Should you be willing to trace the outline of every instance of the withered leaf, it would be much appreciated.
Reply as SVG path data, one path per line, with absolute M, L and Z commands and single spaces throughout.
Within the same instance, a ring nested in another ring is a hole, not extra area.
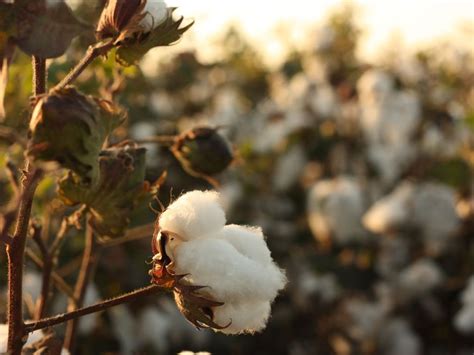
M 44 58 L 53 58 L 61 56 L 69 48 L 72 39 L 91 28 L 81 22 L 76 18 L 67 4 L 63 1 L 57 1 L 54 5 L 36 9 L 35 11 L 30 11 L 24 6 L 18 8 L 19 18 L 17 37 L 17 44 L 21 50 L 30 55 L 34 55 Z
M 116 52 L 116 58 L 119 63 L 124 66 L 127 66 L 135 64 L 151 49 L 155 47 L 172 45 L 178 41 L 186 31 L 190 29 L 195 22 L 192 22 L 182 27 L 183 17 L 177 19 L 173 18 L 173 13 L 177 8 L 168 8 L 168 18 L 162 24 L 158 26 L 149 33 L 143 34 L 138 38 L 128 41 L 124 41 L 119 47 Z

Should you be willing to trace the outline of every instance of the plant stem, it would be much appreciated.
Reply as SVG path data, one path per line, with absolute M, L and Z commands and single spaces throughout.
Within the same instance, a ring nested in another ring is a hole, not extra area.
M 69 286 L 60 275 L 53 271 L 52 270 L 51 277 L 53 282 L 56 288 L 61 291 L 66 295 L 72 300 L 76 301 L 74 297 L 74 290 L 71 288 Z M 44 264 L 42 260 L 31 250 L 30 249 L 26 249 L 26 256 L 30 258 L 33 263 L 38 267 L 42 269 L 44 268 Z
M 84 249 L 82 262 L 75 288 L 74 293 L 76 302 L 69 302 L 68 311 L 72 312 L 83 305 L 84 299 L 88 284 L 91 278 L 92 272 L 95 266 L 97 258 L 96 257 L 96 246 L 97 246 L 93 230 L 88 221 L 87 220 L 86 229 L 86 244 Z M 73 353 L 75 344 L 75 341 L 78 323 L 78 319 L 74 319 L 67 323 L 64 345 L 64 348 Z
M 41 171 L 30 166 L 26 170 L 24 179 L 22 182 L 22 193 L 16 221 L 15 229 L 11 243 L 7 245 L 8 269 L 8 287 L 9 293 L 7 318 L 8 316 L 8 352 L 14 355 L 20 354 L 23 344 L 23 338 L 25 334 L 23 319 L 23 303 L 22 282 L 23 272 L 24 254 L 33 198 L 37 186 L 41 177 Z
M 46 91 L 47 72 L 46 71 L 46 59 L 35 56 L 34 55 L 32 59 L 33 65 L 33 91 L 34 97 L 45 93 Z
M 41 253 L 43 259 L 42 280 L 42 284 L 40 296 L 36 303 L 35 308 L 34 319 L 38 320 L 44 317 L 46 312 L 46 306 L 50 291 L 51 275 L 53 267 L 53 264 L 51 256 L 48 251 L 41 236 L 42 230 L 41 226 L 34 226 L 34 230 L 33 239 L 38 246 Z
M 95 59 L 101 55 L 105 55 L 113 46 L 113 42 L 109 42 L 105 43 L 100 43 L 89 47 L 84 56 L 81 60 L 66 76 L 61 82 L 56 85 L 54 90 L 61 89 L 69 85 L 80 76 L 80 75 Z
M 157 285 L 153 285 L 110 299 L 91 306 L 81 308 L 76 310 L 52 317 L 25 324 L 25 329 L 27 333 L 61 324 L 68 321 L 75 320 L 84 316 L 103 311 L 114 306 L 130 302 L 144 296 L 151 295 L 161 291 L 167 291 L 167 289 Z

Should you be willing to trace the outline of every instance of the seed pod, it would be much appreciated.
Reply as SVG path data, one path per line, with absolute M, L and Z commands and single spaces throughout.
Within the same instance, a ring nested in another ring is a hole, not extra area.
M 91 210 L 92 217 L 91 224 L 99 235 L 114 237 L 122 235 L 129 222 L 130 214 L 140 199 L 145 197 L 147 193 L 147 185 L 145 181 L 145 159 L 146 149 L 140 148 L 121 147 L 101 151 L 99 158 L 99 178 L 96 184 L 89 186 L 83 184 L 76 174 L 70 172 L 59 181 L 59 194 L 65 203 L 69 205 L 86 204 Z
M 108 0 L 101 14 L 96 30 L 96 36 L 99 40 L 103 40 L 107 38 L 113 38 L 117 39 L 123 33 L 137 28 L 138 24 L 144 17 L 143 10 L 147 0 Z
M 71 170 L 86 182 L 89 183 L 96 179 L 98 166 L 97 161 L 102 147 L 109 133 L 123 122 L 125 115 L 124 111 L 115 106 L 112 102 L 83 95 L 71 87 L 51 92 L 51 94 L 42 97 L 35 106 L 30 124 L 30 140 L 27 153 L 33 160 L 56 161 L 63 167 Z
M 199 127 L 184 133 L 177 139 L 171 150 L 174 155 L 179 161 L 184 169 L 191 175 L 201 177 L 214 175 L 222 172 L 230 165 L 234 158 L 232 148 L 226 139 L 218 133 L 216 129 L 205 127 Z

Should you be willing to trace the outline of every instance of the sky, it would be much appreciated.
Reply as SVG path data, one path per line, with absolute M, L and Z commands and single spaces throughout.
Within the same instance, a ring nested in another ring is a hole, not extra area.
M 227 1 L 219 0 L 167 0 L 168 5 L 178 6 L 180 13 L 187 17 L 194 18 L 196 22 L 193 30 L 192 41 L 201 48 L 205 48 L 222 33 L 222 28 L 229 23 L 237 24 L 267 55 L 267 61 L 277 61 L 282 54 L 283 48 L 282 27 L 287 35 L 286 41 L 296 44 L 303 44 L 307 41 L 310 30 L 327 16 L 328 12 L 347 1 L 341 0 L 252 0 Z M 379 48 L 391 38 L 397 38 L 409 47 L 426 44 L 438 38 L 450 36 L 455 39 L 459 39 L 458 32 L 462 24 L 470 23 L 474 25 L 474 0 L 355 0 L 360 16 L 359 21 L 365 32 L 359 54 L 366 59 L 374 58 Z M 474 34 L 469 37 L 463 37 L 462 42 L 474 49 Z M 202 55 L 212 57 L 212 51 L 203 50 Z M 281 28 L 279 34 L 274 33 L 277 27 Z

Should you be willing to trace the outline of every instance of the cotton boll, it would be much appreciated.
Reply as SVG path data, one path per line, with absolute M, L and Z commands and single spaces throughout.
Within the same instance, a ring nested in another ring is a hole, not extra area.
M 305 165 L 307 161 L 303 148 L 299 145 L 295 145 L 279 158 L 273 175 L 273 184 L 277 191 L 285 191 L 294 185 L 297 181 L 303 171 Z
M 435 183 L 424 183 L 418 190 L 414 200 L 413 211 L 413 221 L 422 231 L 427 249 L 437 254 L 442 251 L 449 239 L 460 227 L 460 221 L 456 211 L 456 202 L 455 191 L 451 188 L 447 186 Z
M 377 69 L 373 69 L 367 71 L 362 75 L 357 84 L 357 88 L 362 102 L 366 104 L 372 102 L 377 102 L 382 100 L 392 93 L 394 86 L 394 81 L 392 77 L 387 73 L 383 71 Z
M 364 339 L 369 338 L 376 339 L 378 332 L 383 325 L 386 319 L 386 315 L 385 308 L 381 304 L 354 299 L 350 301 L 346 306 L 346 310 L 352 321 L 352 323 L 349 329 L 352 336 L 357 339 Z
M 417 355 L 421 353 L 421 340 L 411 328 L 409 324 L 404 319 L 397 318 L 390 321 L 381 328 L 380 342 L 381 350 L 384 355 Z
M 332 180 L 325 180 L 317 182 L 310 191 L 307 208 L 308 212 L 309 225 L 316 238 L 324 238 L 330 235 L 339 243 L 344 244 L 361 237 L 365 237 L 366 234 L 361 224 L 361 219 L 365 209 L 365 205 L 363 193 L 359 184 L 351 178 L 339 178 Z
M 398 288 L 399 294 L 402 300 L 410 300 L 424 295 L 430 292 L 441 284 L 444 278 L 444 276 L 441 270 L 434 262 L 429 259 L 422 259 L 409 266 L 400 273 L 398 280 Z
M 271 307 L 268 301 L 252 301 L 248 302 L 232 302 L 226 303 L 222 306 L 214 308 L 214 320 L 217 324 L 226 325 L 231 321 L 232 322 L 227 328 L 217 331 L 227 334 L 255 333 L 264 329 L 269 318 Z
M 92 332 L 96 325 L 98 320 L 99 314 L 92 314 L 80 318 L 79 323 L 79 332 L 82 334 L 88 334 Z M 100 300 L 100 295 L 95 285 L 90 283 L 86 290 L 84 301 L 84 306 L 88 306 L 92 305 L 96 303 Z
M 169 346 L 168 337 L 171 327 L 171 323 L 167 314 L 157 309 L 157 307 L 148 307 L 141 312 L 138 318 L 138 333 L 137 333 L 139 344 L 144 345 L 151 344 L 160 353 L 167 353 Z
M 456 328 L 461 332 L 467 334 L 474 333 L 474 275 L 469 280 L 468 284 L 464 290 L 461 295 L 461 300 L 463 305 L 456 315 L 454 319 L 454 324 Z
M 42 281 L 42 277 L 40 273 L 35 271 L 29 271 L 24 275 L 23 280 L 23 291 L 25 296 L 31 297 L 31 299 L 34 303 L 38 298 L 39 296 L 41 291 Z
M 169 206 L 161 215 L 159 219 L 160 228 L 164 231 L 168 231 L 178 234 L 182 239 L 187 240 L 204 237 L 217 232 L 224 226 L 226 221 L 224 212 L 218 201 L 219 197 L 218 192 L 209 191 L 193 191 L 185 194 L 180 197 Z
M 411 215 L 410 210 L 410 204 L 413 198 L 415 190 L 415 185 L 409 182 L 404 182 L 397 187 L 393 192 L 377 201 L 368 211 L 363 218 L 363 225 L 369 230 L 374 233 L 385 233 L 396 230 L 405 224 Z
M 130 354 L 137 350 L 138 346 L 137 336 L 136 332 L 137 326 L 135 318 L 127 306 L 123 305 L 118 305 L 120 306 L 113 307 L 108 311 L 112 321 L 112 326 L 113 332 L 120 344 L 120 348 L 122 353 L 126 354 Z
M 274 264 L 264 265 L 252 260 L 240 253 L 228 242 L 222 239 L 212 238 L 208 239 L 198 239 L 181 243 L 176 250 L 175 257 L 175 269 L 177 274 L 190 274 L 186 279 L 195 285 L 209 286 L 201 291 L 218 300 L 223 302 L 253 299 L 272 301 L 276 296 L 278 291 L 284 287 L 286 281 L 284 275 Z
M 140 23 L 146 31 L 150 31 L 157 27 L 161 24 L 167 19 L 168 13 L 168 9 L 166 3 L 162 0 L 147 0 L 143 12 L 147 14 L 145 16 Z
M 8 340 L 8 324 L 0 324 L 0 354 L 6 354 L 7 350 Z M 28 334 L 27 339 L 27 340 L 24 346 L 32 344 L 40 340 L 44 335 L 41 329 Z M 66 355 L 70 353 L 66 350 L 62 349 L 61 355 Z
M 219 236 L 224 240 L 231 244 L 237 251 L 250 259 L 263 265 L 267 265 L 273 262 L 261 228 L 257 227 L 253 227 L 236 225 L 226 225 L 223 229 Z

